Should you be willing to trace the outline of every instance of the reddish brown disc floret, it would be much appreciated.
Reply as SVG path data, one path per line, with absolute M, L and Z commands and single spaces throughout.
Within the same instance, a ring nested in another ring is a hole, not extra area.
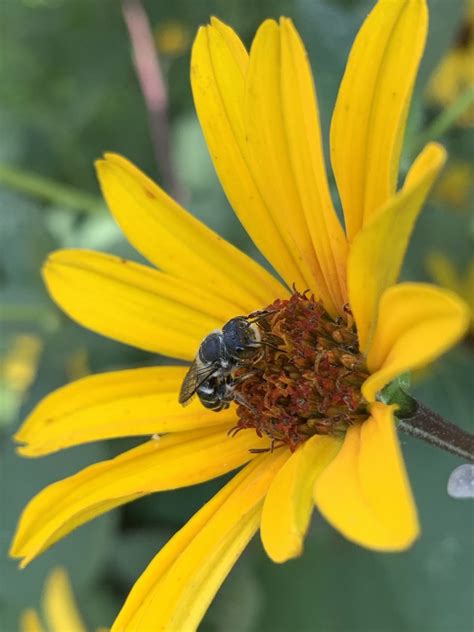
M 368 374 L 364 358 L 359 352 L 357 336 L 349 310 L 346 318 L 331 319 L 321 303 L 312 296 L 295 292 L 289 300 L 278 299 L 264 311 L 268 315 L 258 320 L 262 335 L 262 351 L 258 358 L 247 367 L 240 368 L 236 376 L 238 380 L 235 389 L 239 421 L 235 429 L 254 428 L 259 436 L 268 436 L 274 440 L 274 445 L 287 444 L 293 450 L 302 442 L 314 434 L 338 435 L 345 432 L 349 425 L 363 421 L 367 416 L 367 406 L 360 389 Z

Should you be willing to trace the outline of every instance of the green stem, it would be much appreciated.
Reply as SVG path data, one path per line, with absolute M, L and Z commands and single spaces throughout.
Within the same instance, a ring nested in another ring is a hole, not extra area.
M 103 211 L 104 205 L 100 198 L 54 181 L 22 169 L 10 167 L 6 165 L 0 165 L 0 183 L 20 192 L 66 208 L 92 213 Z
M 474 86 L 464 92 L 453 104 L 443 110 L 424 131 L 414 138 L 407 153 L 411 155 L 417 154 L 425 144 L 430 141 L 436 140 L 445 134 L 468 109 L 474 102 Z
M 38 323 L 49 330 L 53 330 L 57 328 L 59 324 L 59 318 L 58 313 L 45 306 L 17 304 L 19 305 L 5 303 L 2 306 L 0 312 L 0 323 L 10 323 L 8 322 L 20 323 L 25 322 Z
M 405 433 L 429 443 L 434 446 L 454 454 L 470 462 L 474 462 L 474 435 L 451 423 L 433 411 L 423 404 L 407 395 L 407 397 L 411 402 L 410 410 L 405 412 L 401 409 L 395 412 L 399 420 L 397 427 Z

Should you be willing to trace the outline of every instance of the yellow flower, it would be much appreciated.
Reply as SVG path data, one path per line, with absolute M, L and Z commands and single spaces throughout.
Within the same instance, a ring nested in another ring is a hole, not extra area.
M 474 189 L 474 166 L 470 162 L 458 160 L 460 161 L 449 161 L 445 170 L 434 188 L 433 195 L 437 201 L 444 205 L 448 205 L 456 210 L 463 211 L 469 209 Z
M 467 0 L 465 17 L 454 44 L 444 57 L 434 72 L 428 85 L 428 96 L 431 101 L 444 108 L 450 106 L 460 98 L 467 89 L 474 89 L 474 0 Z M 457 122 L 462 126 L 472 127 L 474 123 L 474 105 L 471 105 L 459 118 Z
M 463 298 L 469 309 L 471 317 L 470 324 L 470 331 L 474 334 L 474 258 L 471 259 L 464 273 L 459 272 L 450 260 L 442 254 L 437 252 L 432 252 L 427 259 L 427 267 L 432 277 L 438 284 L 451 290 Z
M 162 549 L 133 588 L 112 630 L 194 630 L 219 587 L 253 534 L 260 528 L 263 545 L 273 561 L 282 562 L 300 554 L 314 503 L 329 522 L 351 541 L 378 551 L 407 549 L 419 534 L 418 519 L 396 435 L 393 407 L 377 401 L 377 392 L 400 373 L 430 363 L 460 338 L 468 324 L 467 308 L 453 293 L 424 284 L 395 284 L 414 222 L 446 156 L 440 145 L 429 144 L 417 158 L 400 190 L 396 191 L 398 166 L 408 106 L 428 27 L 425 0 L 380 0 L 361 28 L 351 52 L 335 108 L 331 130 L 331 160 L 343 207 L 346 230 L 341 227 L 331 200 L 325 170 L 315 91 L 303 45 L 290 19 L 263 22 L 248 54 L 235 33 L 216 19 L 199 31 L 192 52 L 191 77 L 197 111 L 217 173 L 233 208 L 251 237 L 284 284 L 191 216 L 126 159 L 109 153 L 97 166 L 102 189 L 111 211 L 130 241 L 158 270 L 100 253 L 70 250 L 53 253 L 45 265 L 45 279 L 52 297 L 71 317 L 97 332 L 141 349 L 191 361 L 204 337 L 236 315 L 246 315 L 279 302 L 283 309 L 315 310 L 322 318 L 297 321 L 303 332 L 300 341 L 289 328 L 287 344 L 305 343 L 305 326 L 325 324 L 332 340 L 319 357 L 330 373 L 333 369 L 345 393 L 366 411 L 362 420 L 347 414 L 333 400 L 347 431 L 333 430 L 329 405 L 326 436 L 312 432 L 312 418 L 300 420 L 308 440 L 304 441 L 293 426 L 297 442 L 272 442 L 278 435 L 255 426 L 230 434 L 242 421 L 242 405 L 215 414 L 195 401 L 183 409 L 176 401 L 186 367 L 155 367 L 90 376 L 55 392 L 40 403 L 17 434 L 20 454 L 33 457 L 89 441 L 115 437 L 159 433 L 146 443 L 46 488 L 29 503 L 21 518 L 11 553 L 25 565 L 77 526 L 110 509 L 150 493 L 195 484 L 244 466 Z M 320 302 L 287 289 L 292 286 L 313 292 Z M 306 371 L 304 380 L 319 380 L 319 371 Z M 300 387 L 289 371 L 286 385 Z M 287 354 L 295 366 L 304 357 Z M 327 394 L 319 383 L 321 402 Z
M 180 56 L 188 50 L 191 42 L 191 39 L 185 24 L 176 20 L 170 20 L 160 24 L 154 29 L 154 34 L 156 45 L 160 53 L 167 56 L 174 57 Z
M 21 632 L 44 632 L 45 629 L 51 632 L 87 632 L 77 606 L 67 574 L 65 570 L 61 568 L 54 568 L 46 580 L 42 602 L 45 621 L 47 625 L 44 627 L 38 614 L 34 609 L 27 609 L 22 614 L 20 622 L 20 628 Z
M 24 333 L 13 336 L 6 344 L 6 350 L 0 357 L 0 425 L 4 424 L 8 425 L 15 417 L 23 401 L 24 397 L 36 374 L 43 343 L 37 335 Z
M 6 355 L 0 359 L 0 380 L 5 382 L 11 390 L 22 393 L 28 389 L 32 382 L 36 373 L 39 357 L 42 347 L 42 342 L 40 338 L 33 334 L 20 334 L 13 338 L 11 346 Z

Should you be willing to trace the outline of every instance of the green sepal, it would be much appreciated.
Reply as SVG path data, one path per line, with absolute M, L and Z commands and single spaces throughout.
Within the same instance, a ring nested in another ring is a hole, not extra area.
M 386 385 L 379 394 L 378 399 L 384 403 L 389 404 L 394 404 L 398 407 L 395 411 L 395 414 L 398 419 L 406 419 L 414 416 L 417 409 L 417 402 L 407 392 L 410 386 L 411 378 L 410 372 L 406 372 L 397 376 L 393 381 Z

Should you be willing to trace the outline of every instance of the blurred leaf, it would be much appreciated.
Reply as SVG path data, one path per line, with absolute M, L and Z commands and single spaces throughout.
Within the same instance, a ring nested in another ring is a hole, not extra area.
M 123 598 L 117 594 L 110 582 L 107 584 L 103 576 L 98 578 L 87 586 L 82 588 L 77 592 L 76 597 L 79 609 L 84 620 L 87 625 L 87 630 L 98 631 L 101 629 L 109 629 L 111 625 L 118 613 L 123 603 Z
M 138 500 L 126 508 L 126 524 L 137 525 L 154 523 L 163 526 L 170 525 L 178 529 L 213 496 L 217 493 L 232 476 L 232 473 L 213 480 L 194 486 L 151 495 Z
M 218 598 L 212 603 L 199 629 L 203 632 L 248 632 L 261 629 L 256 626 L 258 617 L 261 611 L 263 595 L 259 577 L 249 555 L 244 553 L 243 557 L 239 560 L 224 583 L 219 592 Z
M 124 586 L 124 592 L 128 592 L 138 578 L 163 546 L 174 535 L 174 530 L 168 527 L 162 528 L 139 528 L 132 530 L 127 530 L 117 537 L 115 541 L 108 573 L 113 579 L 114 584 Z
M 33 605 L 37 603 L 45 577 L 52 566 L 63 565 L 68 569 L 76 585 L 89 583 L 100 570 L 102 564 L 107 555 L 107 548 L 114 530 L 115 517 L 111 514 L 100 518 L 81 528 L 65 540 L 61 541 L 23 571 L 17 569 L 16 562 L 7 558 L 5 552 L 8 548 L 18 519 L 23 508 L 29 499 L 49 483 L 71 474 L 82 467 L 101 459 L 104 453 L 100 445 L 91 446 L 54 455 L 42 460 L 32 460 L 24 459 L 15 454 L 11 443 L 6 439 L 1 447 L 3 503 L 2 514 L 2 557 L 0 561 L 0 574 L 2 578 L 0 590 L 0 600 L 23 607 L 29 603 Z
M 402 273 L 402 280 L 433 281 L 428 275 L 426 260 L 429 253 L 434 252 L 446 253 L 448 257 L 458 269 L 464 269 L 471 255 L 472 247 L 466 227 L 466 220 L 461 214 L 435 206 L 434 199 L 432 204 L 425 207 L 417 223 L 409 246 Z
M 40 281 L 40 271 L 42 262 L 53 246 L 53 242 L 42 221 L 42 210 L 37 204 L 18 195 L 10 192 L 0 190 L 0 287 L 4 289 L 14 284 L 27 287 L 37 286 Z

